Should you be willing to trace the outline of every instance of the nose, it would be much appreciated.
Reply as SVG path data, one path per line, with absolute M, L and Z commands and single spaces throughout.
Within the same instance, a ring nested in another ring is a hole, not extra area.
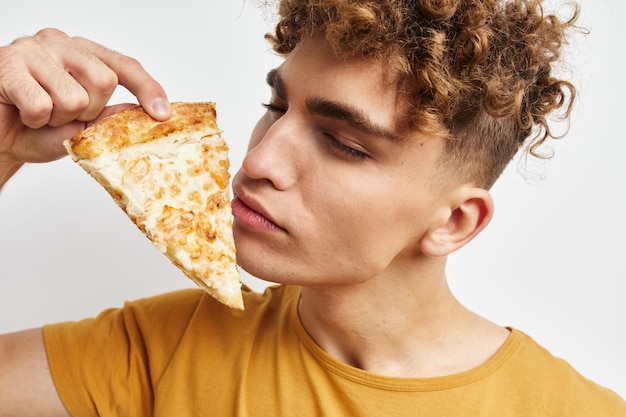
M 297 181 L 300 154 L 303 150 L 298 148 L 293 139 L 297 134 L 295 126 L 285 116 L 273 122 L 261 119 L 253 131 L 248 151 L 242 163 L 242 170 L 249 178 L 260 180 L 268 180 L 277 190 L 286 190 Z

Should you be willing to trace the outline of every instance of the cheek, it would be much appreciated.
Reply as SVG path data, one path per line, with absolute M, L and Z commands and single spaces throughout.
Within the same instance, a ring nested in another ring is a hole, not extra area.
M 368 181 L 360 175 L 358 180 L 347 183 L 345 179 L 340 185 L 335 185 L 336 191 L 320 197 L 322 203 L 317 225 L 319 234 L 325 243 L 329 254 L 343 254 L 360 268 L 376 270 L 387 264 L 394 257 L 408 246 L 418 243 L 420 233 L 419 218 L 420 214 L 416 207 L 410 207 L 406 197 L 396 191 L 393 184 L 374 180 Z

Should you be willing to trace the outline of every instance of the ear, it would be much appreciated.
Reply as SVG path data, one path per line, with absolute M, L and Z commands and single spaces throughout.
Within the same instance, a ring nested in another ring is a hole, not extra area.
M 439 217 L 432 228 L 427 231 L 420 242 L 421 251 L 424 255 L 432 257 L 441 257 L 446 256 L 460 248 L 469 242 L 485 228 L 492 218 L 494 210 L 493 200 L 488 190 L 472 186 L 463 186 L 450 200 L 450 204 L 443 208 Z

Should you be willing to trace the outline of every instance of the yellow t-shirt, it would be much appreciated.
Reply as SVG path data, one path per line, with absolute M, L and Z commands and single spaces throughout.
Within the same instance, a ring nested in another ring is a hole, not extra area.
M 61 398 L 73 416 L 185 417 L 190 416 L 289 416 L 319 416 L 524 417 L 626 417 L 626 403 L 614 393 L 583 378 L 565 362 L 553 356 L 520 331 L 514 330 L 502 348 L 487 362 L 477 368 L 456 375 L 419 379 L 378 376 L 337 361 L 320 349 L 303 328 L 297 314 L 298 287 L 280 286 L 268 289 L 264 294 L 245 292 L 246 311 L 230 310 L 198 290 L 185 290 L 127 303 L 123 309 L 107 310 L 95 319 L 45 326 L 44 333 L 51 371 Z

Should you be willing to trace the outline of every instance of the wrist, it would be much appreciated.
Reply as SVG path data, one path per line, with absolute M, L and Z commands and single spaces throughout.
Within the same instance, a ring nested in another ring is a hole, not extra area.
M 8 162 L 0 161 L 0 190 L 4 186 L 9 179 L 16 173 L 23 164 L 24 163 L 12 162 Z

